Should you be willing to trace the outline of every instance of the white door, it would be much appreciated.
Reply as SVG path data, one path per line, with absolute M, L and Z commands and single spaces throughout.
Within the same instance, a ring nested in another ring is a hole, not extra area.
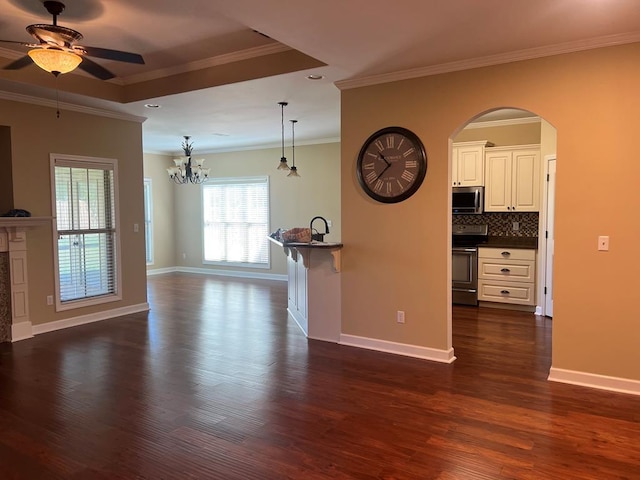
M 546 248 L 545 285 L 545 315 L 549 317 L 553 317 L 553 282 L 554 238 L 555 184 L 556 186 L 556 159 L 548 160 L 548 172 L 549 178 L 547 188 L 546 236 L 545 248 Z

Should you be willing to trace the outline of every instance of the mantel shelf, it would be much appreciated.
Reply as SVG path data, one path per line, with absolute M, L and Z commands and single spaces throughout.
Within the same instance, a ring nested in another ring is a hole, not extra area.
M 29 228 L 41 226 L 45 225 L 51 222 L 54 217 L 0 217 L 0 228 Z

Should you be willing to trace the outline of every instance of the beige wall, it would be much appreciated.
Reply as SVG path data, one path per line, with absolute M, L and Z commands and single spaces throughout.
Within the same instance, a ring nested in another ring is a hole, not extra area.
M 296 162 L 301 178 L 287 178 L 286 173 L 276 170 L 282 153 L 277 148 L 201 155 L 195 153 L 195 158 L 206 158 L 205 166 L 210 167 L 212 177 L 269 176 L 270 188 L 270 231 L 283 227 L 308 226 L 311 219 L 318 214 L 334 222 L 330 234 L 324 238 L 327 242 L 341 240 L 340 203 L 340 145 L 336 143 L 314 145 L 296 146 Z M 175 265 L 183 267 L 221 269 L 225 267 L 202 264 L 202 230 L 201 187 L 193 185 L 174 185 L 170 183 L 165 168 L 170 165 L 172 157 L 164 157 L 163 166 L 151 169 L 151 156 L 145 161 L 145 175 L 153 179 L 154 186 L 168 184 L 172 187 L 175 203 L 175 214 L 173 224 L 175 231 Z M 286 275 L 286 260 L 282 249 L 271 244 L 271 269 L 241 269 L 248 273 Z M 157 216 L 158 208 L 154 205 L 154 220 Z M 291 162 L 289 147 L 285 153 Z M 237 266 L 229 269 L 239 271 Z M 161 157 L 152 159 L 162 161 Z
M 0 125 L 11 127 L 12 173 L 15 208 L 27 209 L 35 216 L 51 216 L 50 153 L 110 158 L 118 159 L 123 295 L 122 301 L 56 313 L 54 306 L 46 306 L 46 295 L 54 295 L 54 284 L 52 227 L 48 225 L 28 230 L 28 249 L 29 305 L 32 324 L 39 324 L 146 302 L 146 290 L 144 240 L 143 229 L 134 234 L 133 223 L 144 224 L 142 177 L 142 146 L 141 123 L 99 117 L 71 111 L 62 111 L 60 118 L 56 118 L 56 109 L 2 100 L 0 100 Z
M 147 266 L 147 270 L 162 269 L 176 267 L 174 218 L 175 214 L 173 183 L 169 181 L 166 169 L 172 162 L 173 157 L 154 154 L 144 154 L 144 176 L 152 181 L 152 204 L 153 252 L 153 264 Z
M 539 144 L 541 140 L 540 133 L 540 122 L 531 123 L 467 129 L 460 131 L 453 141 L 457 142 L 485 140 L 490 141 L 496 146 Z
M 1 168 L 0 179 L 0 214 L 3 214 L 13 208 L 13 195 L 12 174 L 11 151 L 11 128 L 4 126 L 0 126 L 0 164 Z
M 529 110 L 546 119 L 557 129 L 558 153 L 554 287 L 553 367 L 640 380 L 640 334 L 635 293 L 640 262 L 636 244 L 640 234 L 640 223 L 632 221 L 640 210 L 640 199 L 631 188 L 623 188 L 623 176 L 629 183 L 640 177 L 640 164 L 636 157 L 635 133 L 640 102 L 636 87 L 640 81 L 640 44 L 633 44 L 342 91 L 342 238 L 343 242 L 342 305 L 343 333 L 442 349 L 450 344 L 450 277 L 448 271 L 450 251 L 450 140 L 470 118 L 488 110 L 508 106 Z M 357 185 L 354 162 L 361 144 L 375 130 L 390 125 L 403 125 L 419 135 L 426 147 L 430 161 L 426 178 L 416 195 L 398 205 L 383 205 L 370 200 Z M 596 248 L 598 234 L 611 236 L 611 251 L 599 253 Z M 406 325 L 395 323 L 395 310 L 406 311 Z

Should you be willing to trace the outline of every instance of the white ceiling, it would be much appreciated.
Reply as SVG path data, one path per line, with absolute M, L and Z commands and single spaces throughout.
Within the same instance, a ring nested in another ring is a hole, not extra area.
M 109 82 L 116 88 L 152 85 L 167 76 L 187 72 L 194 77 L 173 77 L 182 93 L 123 103 L 93 97 L 90 86 L 98 82 L 82 73 L 66 74 L 56 80 L 33 65 L 19 71 L 0 71 L 0 90 L 53 100 L 56 87 L 60 88 L 62 102 L 148 117 L 142 126 L 145 152 L 178 153 L 182 135 L 192 135 L 196 153 L 280 145 L 280 101 L 288 101 L 285 119 L 297 119 L 296 139 L 300 144 L 340 139 L 340 90 L 333 84 L 356 85 L 505 62 L 601 46 L 640 41 L 640 9 L 636 0 L 329 0 L 311 2 L 288 0 L 85 0 L 81 2 L 68 0 L 67 8 L 58 19 L 59 24 L 80 31 L 85 37 L 80 44 L 142 53 L 147 63 L 143 66 L 96 60 L 118 76 Z M 227 65 L 241 57 L 258 62 L 262 53 L 289 47 L 317 60 L 317 67 L 255 79 L 238 81 L 223 75 L 216 77 L 217 86 L 190 90 L 189 78 L 209 79 L 205 69 L 214 65 Z M 32 23 L 52 23 L 40 0 L 0 0 L 0 40 L 32 41 L 23 28 Z M 21 57 L 27 49 L 0 43 L 0 66 Z M 309 73 L 325 75 L 322 80 L 312 81 L 305 79 Z M 152 110 L 144 107 L 148 102 L 162 107 Z

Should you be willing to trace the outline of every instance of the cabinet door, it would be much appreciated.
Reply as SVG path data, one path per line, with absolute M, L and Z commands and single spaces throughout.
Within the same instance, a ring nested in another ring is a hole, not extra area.
M 492 212 L 504 212 L 511 211 L 511 182 L 511 164 L 512 156 L 510 151 L 500 151 L 498 152 L 487 152 L 485 159 L 485 211 Z
M 484 150 L 482 146 L 469 146 L 467 147 L 458 147 L 457 158 L 457 176 L 458 186 L 484 186 Z
M 539 151 L 533 150 L 516 150 L 513 152 L 512 167 L 512 211 L 524 211 L 531 212 L 540 210 L 540 155 Z
M 459 186 L 458 183 L 458 167 L 459 147 L 454 146 L 452 150 L 452 186 L 454 187 Z
M 288 298 L 290 307 L 296 306 L 297 301 L 296 294 L 296 286 L 297 282 L 296 271 L 296 260 L 290 256 L 296 254 L 294 253 L 287 255 L 287 262 L 288 284 Z

